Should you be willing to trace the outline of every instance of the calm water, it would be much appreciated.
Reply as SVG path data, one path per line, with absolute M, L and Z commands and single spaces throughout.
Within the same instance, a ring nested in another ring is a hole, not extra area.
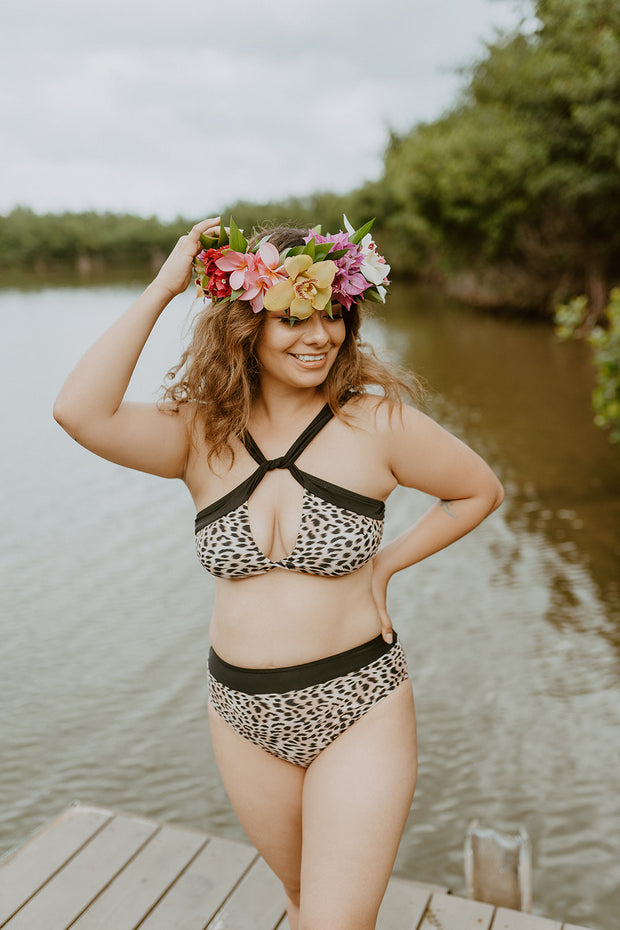
M 484 455 L 503 478 L 508 494 L 502 509 L 466 539 L 392 580 L 390 610 L 407 649 L 419 716 L 420 782 L 396 867 L 401 874 L 447 885 L 464 894 L 462 846 L 467 825 L 474 818 L 501 829 L 525 825 L 533 841 L 535 912 L 605 930 L 616 927 L 620 900 L 618 737 L 620 718 L 620 588 L 617 568 L 620 551 L 620 455 L 592 425 L 588 401 L 591 374 L 584 346 L 558 344 L 544 325 L 488 317 L 450 307 L 432 295 L 403 288 L 395 292 L 388 312 L 368 324 L 367 337 L 389 355 L 422 373 L 431 386 L 431 413 Z M 191 500 L 183 485 L 120 469 L 89 454 L 67 438 L 51 419 L 52 401 L 64 377 L 84 348 L 128 304 L 137 286 L 0 291 L 0 351 L 4 381 L 2 478 L 3 482 L 1 664 L 2 671 L 0 852 L 77 799 L 191 824 L 221 835 L 243 838 L 212 761 L 206 717 L 205 665 L 213 583 L 194 557 Z M 157 328 L 137 373 L 131 396 L 149 400 L 179 351 L 190 300 L 177 299 Z M 430 503 L 418 492 L 397 490 L 388 503 L 387 539 L 397 534 Z

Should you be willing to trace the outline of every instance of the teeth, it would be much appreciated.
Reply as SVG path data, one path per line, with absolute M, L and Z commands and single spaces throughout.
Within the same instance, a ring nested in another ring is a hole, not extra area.
M 319 355 L 301 355 L 297 354 L 295 357 L 303 361 L 314 361 L 321 360 L 325 357 L 325 353 Z

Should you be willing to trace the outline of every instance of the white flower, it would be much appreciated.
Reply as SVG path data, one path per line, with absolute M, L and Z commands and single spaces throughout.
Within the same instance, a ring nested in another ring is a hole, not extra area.
M 387 264 L 384 258 L 376 251 L 376 246 L 369 232 L 361 241 L 359 245 L 359 249 L 363 259 L 360 270 L 366 280 L 370 283 L 376 285 L 382 298 L 385 296 L 385 288 L 378 288 L 386 279 L 392 267 Z M 345 215 L 343 217 L 346 229 L 349 235 L 355 232 L 353 228 Z
M 390 271 L 390 267 L 382 256 L 378 255 L 374 242 L 371 241 L 371 247 L 365 255 L 360 269 L 363 275 L 370 283 L 378 286 L 383 283 Z M 365 240 L 362 243 L 363 246 Z

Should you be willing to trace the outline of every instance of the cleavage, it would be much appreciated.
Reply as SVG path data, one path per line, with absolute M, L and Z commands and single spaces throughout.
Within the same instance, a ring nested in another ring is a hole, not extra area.
M 247 504 L 251 532 L 257 548 L 271 561 L 279 561 L 290 555 L 295 548 L 302 515 L 304 488 L 284 469 L 277 469 L 267 473 L 248 500 Z

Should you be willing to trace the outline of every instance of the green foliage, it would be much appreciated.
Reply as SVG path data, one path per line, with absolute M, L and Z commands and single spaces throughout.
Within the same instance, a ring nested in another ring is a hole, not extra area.
M 574 298 L 566 304 L 558 305 L 555 310 L 554 320 L 556 325 L 556 334 L 560 340 L 565 341 L 576 336 L 578 329 L 585 323 L 588 300 L 585 294 Z
M 31 268 L 43 272 L 58 266 L 73 266 L 81 258 L 96 258 L 110 264 L 146 264 L 165 257 L 175 242 L 192 225 L 191 221 L 180 219 L 166 224 L 154 217 L 146 218 L 108 213 L 100 214 L 92 212 L 36 215 L 30 208 L 18 207 L 6 216 L 0 216 L 0 268 Z
M 527 215 L 531 205 L 526 190 L 528 178 L 545 165 L 546 153 L 544 144 L 530 127 L 507 114 L 499 113 L 496 107 L 466 109 L 455 113 L 434 124 L 420 127 L 406 139 L 393 139 L 386 156 L 386 179 L 399 206 L 399 215 L 416 215 L 424 219 L 453 250 L 459 262 L 481 251 L 490 259 L 509 250 L 514 240 L 515 222 Z
M 611 298 L 606 314 L 608 324 L 606 328 L 598 326 L 594 328 L 588 340 L 593 349 L 597 378 L 597 382 L 592 397 L 596 426 L 610 428 L 612 442 L 620 443 L 620 288 L 615 288 L 611 294 Z
M 460 106 L 433 124 L 419 126 L 403 137 L 393 137 L 386 156 L 384 183 L 393 198 L 396 216 L 406 235 L 413 216 L 419 229 L 432 232 L 443 268 L 465 268 L 504 261 L 516 263 L 535 277 L 546 281 L 549 298 L 561 287 L 568 293 L 586 289 L 596 310 L 603 310 L 606 281 L 620 272 L 620 4 L 615 0 L 539 0 L 533 5 L 538 27 L 533 33 L 508 35 L 488 47 L 486 56 L 474 67 Z
M 616 288 L 611 291 L 610 300 L 604 315 L 604 326 L 600 325 L 595 326 L 588 331 L 588 302 L 585 296 L 575 298 L 567 304 L 558 306 L 555 313 L 556 331 L 560 339 L 568 339 L 586 333 L 586 338 L 593 351 L 593 361 L 596 373 L 596 383 L 592 395 L 592 403 L 595 414 L 594 421 L 597 426 L 610 429 L 610 440 L 620 445 L 620 288 Z
M 535 7 L 541 28 L 529 39 L 519 35 L 505 45 L 492 48 L 487 58 L 474 69 L 470 92 L 474 106 L 499 108 L 543 136 L 547 157 L 528 185 L 531 203 L 535 205 L 534 198 L 541 198 L 543 207 L 550 199 L 556 209 L 584 210 L 587 223 L 601 223 L 608 232 L 616 232 L 616 224 L 610 218 L 606 198 L 620 191 L 620 4 L 602 0 L 539 0 Z
M 247 246 L 247 240 L 239 229 L 232 216 L 231 216 L 229 221 L 230 225 L 230 229 L 229 238 L 230 248 L 234 251 L 245 253 Z

